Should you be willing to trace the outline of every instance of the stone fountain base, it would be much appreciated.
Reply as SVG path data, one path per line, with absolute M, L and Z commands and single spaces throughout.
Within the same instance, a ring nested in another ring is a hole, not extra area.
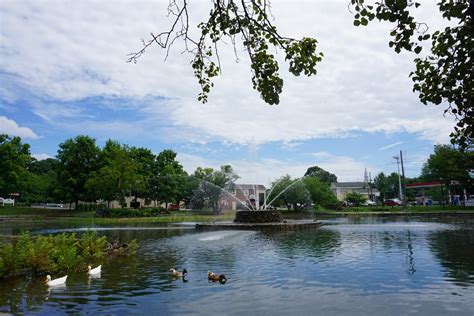
M 280 212 L 274 211 L 237 211 L 235 220 L 233 222 L 229 221 L 219 221 L 196 224 L 196 229 L 205 230 L 255 230 L 259 229 L 286 230 L 294 230 L 314 228 L 321 226 L 321 221 L 311 220 L 284 220 Z
M 235 223 L 277 223 L 285 221 L 283 217 L 280 212 L 275 211 L 238 211 L 234 220 Z

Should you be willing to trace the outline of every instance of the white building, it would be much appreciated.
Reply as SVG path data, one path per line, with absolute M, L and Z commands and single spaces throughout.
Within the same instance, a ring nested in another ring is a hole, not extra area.
M 373 186 L 373 183 L 370 187 L 369 184 L 365 182 L 339 182 L 331 184 L 331 189 L 336 196 L 339 201 L 344 201 L 346 194 L 352 192 L 356 192 L 365 196 L 369 200 L 374 201 L 380 196 L 380 192 Z

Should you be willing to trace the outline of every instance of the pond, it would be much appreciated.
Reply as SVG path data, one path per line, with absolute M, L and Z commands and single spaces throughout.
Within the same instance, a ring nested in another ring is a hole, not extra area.
M 48 289 L 42 282 L 44 278 L 20 278 L 3 281 L 0 287 L 0 312 L 19 314 L 31 313 L 47 315 L 56 314 L 90 314 L 94 315 L 153 314 L 167 315 L 178 314 L 206 315 L 213 314 L 238 315 L 246 314 L 277 315 L 301 313 L 331 315 L 352 314 L 390 315 L 411 314 L 442 315 L 447 314 L 474 315 L 474 217 L 438 218 L 412 217 L 358 217 L 354 218 L 326 218 L 319 229 L 290 232 L 229 231 L 197 232 L 188 225 L 154 225 L 123 227 L 101 227 L 98 232 L 109 237 L 118 236 L 124 241 L 136 238 L 140 244 L 137 254 L 134 258 L 116 258 L 103 262 L 101 278 L 88 278 L 85 273 L 70 274 L 65 287 Z M 168 271 L 171 267 L 186 268 L 189 273 L 186 281 L 169 278 Z M 225 274 L 228 280 L 225 284 L 208 282 L 207 270 Z M 36 233 L 55 232 L 53 225 L 44 230 L 34 226 L 28 228 Z M 4 232 L 18 232 L 15 224 L 9 223 L 0 228 Z M 60 227 L 59 231 L 76 228 Z

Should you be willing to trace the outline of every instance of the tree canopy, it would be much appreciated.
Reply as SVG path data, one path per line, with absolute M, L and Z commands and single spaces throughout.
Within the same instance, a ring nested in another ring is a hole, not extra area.
M 328 185 L 331 185 L 331 183 L 337 183 L 337 176 L 317 166 L 311 166 L 313 167 L 309 167 L 304 175 L 306 177 L 312 177 L 316 178 L 320 181 Z
M 365 202 L 367 199 L 366 197 L 361 194 L 357 192 L 348 192 L 345 197 L 346 201 L 353 204 L 354 205 L 358 206 Z
M 23 144 L 20 137 L 11 137 L 5 134 L 0 134 L 0 197 L 7 197 L 11 193 L 15 193 L 22 190 L 26 187 L 27 177 L 26 169 L 32 159 L 29 150 L 30 146 L 27 144 Z
M 469 175 L 469 170 L 474 170 L 474 152 L 462 152 L 459 150 L 447 145 L 436 145 L 434 148 L 434 153 L 430 155 L 423 167 L 420 178 L 421 178 L 427 181 L 441 181 L 446 184 L 448 184 L 452 181 L 457 181 L 463 186 L 470 186 L 472 180 Z
M 286 206 L 290 210 L 292 209 L 296 211 L 300 210 L 308 206 L 311 202 L 311 196 L 302 180 L 302 178 L 298 179 L 293 179 L 288 175 L 286 175 L 272 182 L 271 186 L 270 193 L 267 199 L 269 203 L 272 202 L 272 205 L 282 206 Z
M 323 53 L 317 51 L 317 39 L 309 37 L 297 39 L 281 35 L 274 24 L 270 0 L 210 0 L 212 5 L 208 20 L 197 25 L 201 35 L 197 38 L 191 38 L 187 0 L 174 0 L 169 3 L 168 12 L 173 19 L 170 29 L 156 34 L 152 32 L 149 41 L 143 41 L 143 47 L 135 53 L 129 54 L 128 62 L 136 62 L 152 44 L 156 44 L 169 52 L 170 46 L 178 39 L 184 40 L 186 49 L 192 56 L 191 64 L 201 89 L 198 100 L 207 103 L 209 93 L 213 85 L 212 78 L 218 75 L 221 69 L 218 44 L 227 40 L 235 46 L 237 41 L 241 41 L 250 59 L 253 88 L 259 92 L 263 100 L 269 104 L 276 104 L 280 102 L 279 96 L 283 88 L 283 81 L 279 73 L 279 65 L 273 52 L 277 50 L 282 50 L 289 65 L 289 72 L 296 76 L 303 74 L 309 76 L 317 74 L 316 65 L 322 61 Z M 418 54 L 422 51 L 423 43 L 431 39 L 430 52 L 423 58 L 414 58 L 416 68 L 410 75 L 414 82 L 413 91 L 417 92 L 422 103 L 447 104 L 445 112 L 454 115 L 458 123 L 451 134 L 452 140 L 464 148 L 472 143 L 474 120 L 474 88 L 472 48 L 474 44 L 473 36 L 474 32 L 474 1 L 439 0 L 437 4 L 442 18 L 453 23 L 442 30 L 436 30 L 430 34 L 428 25 L 415 19 L 414 13 L 422 4 L 415 0 L 380 0 L 370 4 L 365 0 L 348 0 L 350 9 L 354 12 L 354 26 L 367 26 L 372 19 L 395 24 L 389 35 L 393 38 L 388 43 L 398 54 L 404 50 Z
M 307 177 L 303 180 L 305 185 L 305 186 L 310 195 L 311 199 L 316 206 L 320 206 L 327 209 L 333 209 L 337 208 L 338 202 L 337 198 L 330 188 L 330 184 L 319 179 L 315 177 Z
M 198 167 L 193 175 L 194 178 L 199 180 L 199 184 L 192 197 L 191 202 L 194 206 L 193 208 L 199 209 L 205 207 L 207 203 L 216 213 L 220 211 L 219 202 L 220 198 L 225 194 L 225 191 L 232 192 L 234 188 L 234 183 L 239 177 L 233 170 L 233 168 L 229 165 L 220 166 L 220 170 L 215 170 L 211 168 L 204 168 Z
M 57 157 L 59 162 L 58 175 L 58 181 L 61 188 L 62 198 L 65 200 L 71 200 L 75 202 L 77 207 L 79 200 L 89 200 L 87 196 L 87 190 L 85 186 L 86 182 L 92 177 L 92 173 L 98 170 L 99 166 L 99 158 L 100 150 L 97 146 L 94 139 L 88 136 L 80 135 L 73 139 L 69 139 L 59 145 Z

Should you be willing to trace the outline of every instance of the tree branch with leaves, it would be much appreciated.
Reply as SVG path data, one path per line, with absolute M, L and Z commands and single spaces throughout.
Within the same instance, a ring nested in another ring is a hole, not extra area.
M 168 55 L 170 48 L 176 40 L 181 39 L 185 42 L 185 51 L 194 56 L 191 63 L 201 89 L 197 99 L 204 103 L 208 101 L 208 96 L 213 86 L 212 79 L 221 73 L 221 66 L 219 56 L 218 44 L 228 38 L 233 45 L 235 53 L 237 40 L 241 41 L 250 60 L 251 66 L 253 88 L 259 92 L 263 100 L 269 104 L 277 104 L 281 101 L 279 97 L 283 87 L 283 80 L 279 73 L 279 65 L 271 48 L 283 51 L 291 73 L 296 76 L 303 74 L 309 76 L 316 74 L 316 64 L 322 60 L 323 54 L 317 52 L 317 40 L 307 37 L 300 39 L 289 38 L 281 35 L 271 21 L 270 0 L 212 0 L 212 7 L 208 20 L 199 24 L 200 34 L 199 39 L 192 39 L 189 34 L 189 23 L 188 4 L 186 0 L 181 1 L 171 0 L 168 7 L 168 15 L 173 17 L 171 28 L 167 31 L 157 34 L 151 33 L 151 38 L 147 41 L 142 41 L 143 46 L 139 51 L 129 54 L 128 62 L 136 62 L 152 44 L 156 44 L 166 50 Z

